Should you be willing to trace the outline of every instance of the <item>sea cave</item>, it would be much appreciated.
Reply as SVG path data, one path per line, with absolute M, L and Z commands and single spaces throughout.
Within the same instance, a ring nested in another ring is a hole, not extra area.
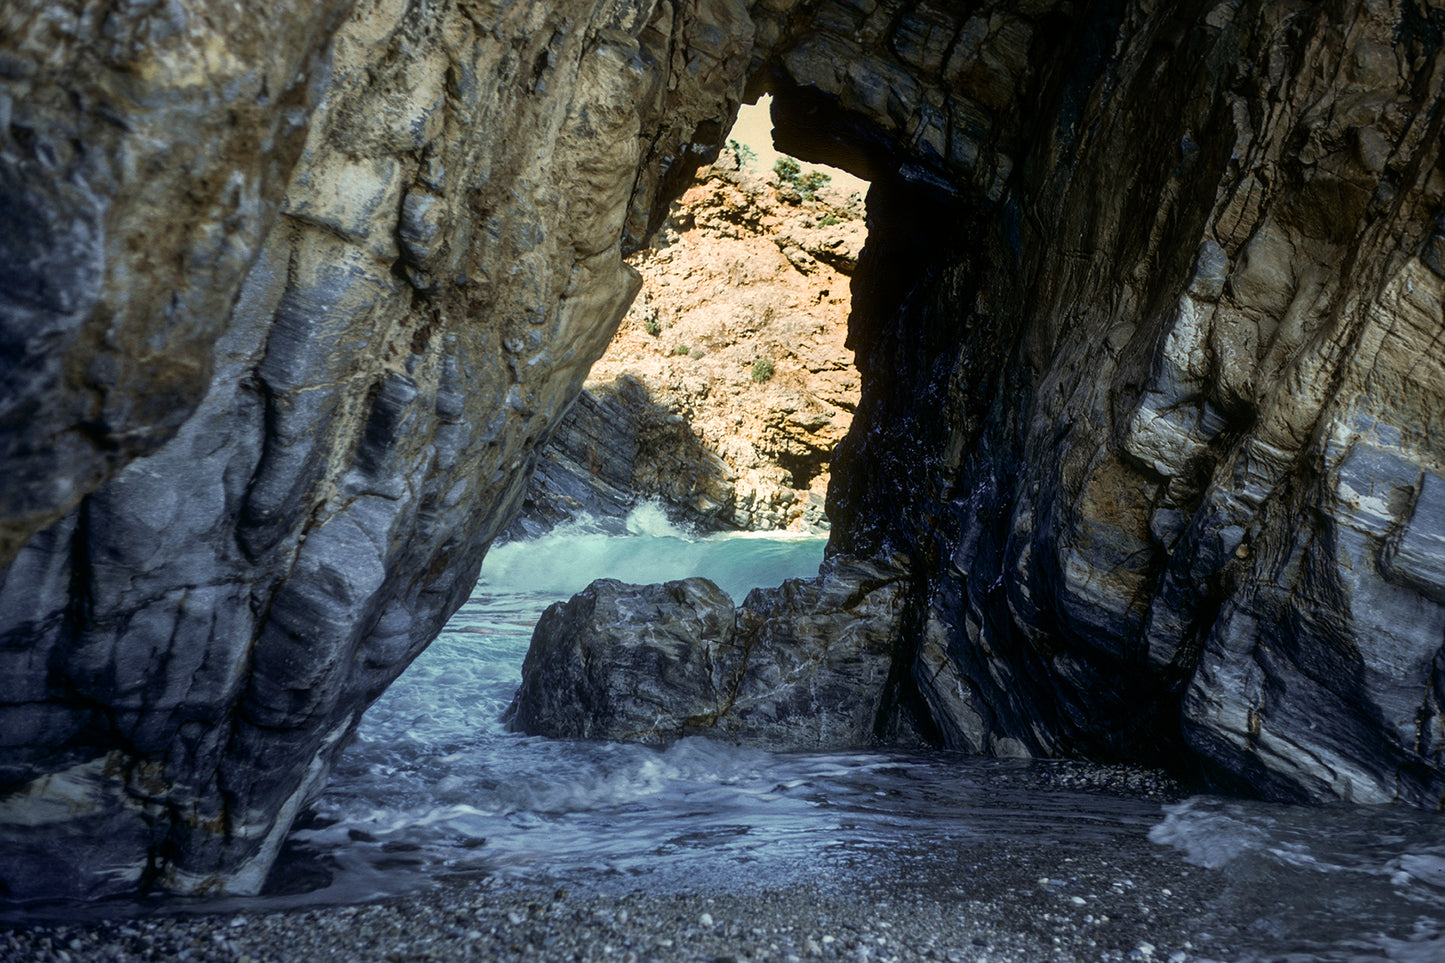
M 769 97 L 778 150 L 867 180 L 866 243 L 850 267 L 847 339 L 859 394 L 821 485 L 823 442 L 799 442 L 729 524 L 718 521 L 742 492 L 649 468 L 656 491 L 715 528 L 830 523 L 821 573 L 740 599 L 694 581 L 586 590 L 555 610 L 556 654 L 586 638 L 649 639 L 698 625 L 712 703 L 676 704 L 667 724 L 599 729 L 601 691 L 667 700 L 655 652 L 588 689 L 567 672 L 523 683 L 513 720 L 572 719 L 549 736 L 680 744 L 711 734 L 734 752 L 925 752 L 929 772 L 1031 774 L 1028 761 L 1156 774 L 1183 795 L 1147 836 L 1205 869 L 1227 858 L 1179 825 L 1227 823 L 1246 802 L 1424 841 L 1371 859 L 1383 893 L 1356 912 L 1363 921 L 1397 896 L 1426 921 L 1379 951 L 1440 953 L 1445 907 L 1427 900 L 1444 864 L 1433 814 L 1445 799 L 1445 501 L 1445 236 L 1445 14 L 1428 0 L 1332 3 L 1111 0 L 324 0 L 270 4 L 264 17 L 212 0 L 115 5 L 23 0 L 0 11 L 0 492 L 0 898 L 10 903 L 254 897 L 302 831 L 379 699 L 471 600 L 487 554 L 539 537 L 563 485 L 544 452 L 569 438 L 585 454 L 594 430 L 563 419 L 602 403 L 583 386 L 618 330 L 648 330 L 636 261 L 666 237 L 671 208 L 725 152 L 739 106 Z M 1148 921 L 1108 945 L 1152 957 Z M 1068 877 L 1019 857 L 1013 868 L 1049 882 Z M 664 349 L 700 362 L 719 347 L 674 343 Z M 788 674 L 793 665 L 827 665 L 826 684 Z M 972 899 L 959 870 L 945 899 Z M 877 791 L 906 793 L 882 767 Z M 638 437 L 674 432 L 660 415 Z

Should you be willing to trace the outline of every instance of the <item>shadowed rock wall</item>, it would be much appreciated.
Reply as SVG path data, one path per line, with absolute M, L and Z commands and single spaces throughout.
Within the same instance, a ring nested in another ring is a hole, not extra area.
M 520 514 L 505 533 L 506 540 L 536 538 L 565 523 L 599 523 L 623 532 L 628 514 L 647 498 L 661 498 L 682 521 L 702 529 L 719 528 L 719 517 L 732 493 L 733 473 L 717 454 L 703 445 L 687 422 L 651 398 L 645 385 L 626 373 L 612 383 L 584 389 L 549 440 L 522 501 Z
M 835 549 L 854 555 L 898 549 L 913 557 L 927 599 L 901 649 L 946 745 L 1009 754 L 1155 760 L 1187 767 L 1224 785 L 1284 798 L 1392 800 L 1438 807 L 1444 794 L 1440 561 L 1445 371 L 1442 366 L 1442 21 L 1439 11 L 1417 3 L 1237 3 L 1000 4 L 971 12 L 922 4 L 884 21 L 872 4 L 831 4 L 838 21 L 775 59 L 775 84 L 806 87 L 785 103 L 801 156 L 834 155 L 877 167 L 880 150 L 904 176 L 881 182 L 870 197 L 871 239 L 856 281 L 852 339 L 864 379 L 864 402 L 838 460 L 830 501 Z M 844 53 L 882 22 L 893 41 L 868 70 Z
M 991 752 L 1193 759 L 1219 779 L 1280 796 L 1438 803 L 1442 795 L 1441 638 L 1445 627 L 1442 320 L 1441 17 L 1422 3 L 918 2 L 743 0 L 384 0 L 279 11 L 264 23 L 194 0 L 157 6 L 9 5 L 3 16 L 0 182 L 5 500 L 0 603 L 0 888 L 12 895 L 93 895 L 151 885 L 193 892 L 255 890 L 295 813 L 317 790 L 360 713 L 430 640 L 470 586 L 487 543 L 510 518 L 535 456 L 636 290 L 619 254 L 641 241 L 725 131 L 747 77 L 776 93 L 785 148 L 873 178 L 872 235 L 856 276 L 853 333 L 865 393 L 830 495 L 836 549 L 861 558 L 898 551 L 915 562 L 899 651 L 945 744 Z
M 1421 3 L 1087 3 L 947 4 L 837 1 L 813 5 L 759 4 L 755 83 L 773 89 L 781 145 L 802 158 L 842 164 L 871 179 L 869 241 L 855 276 L 850 339 L 863 380 L 863 403 L 837 458 L 829 500 L 834 553 L 910 557 L 919 603 L 903 616 L 895 659 L 925 710 L 919 727 L 950 747 L 1009 755 L 1067 755 L 1168 764 L 1223 786 L 1285 799 L 1398 800 L 1436 808 L 1445 796 L 1445 591 L 1441 590 L 1445 489 L 1442 244 L 1442 31 L 1441 12 Z

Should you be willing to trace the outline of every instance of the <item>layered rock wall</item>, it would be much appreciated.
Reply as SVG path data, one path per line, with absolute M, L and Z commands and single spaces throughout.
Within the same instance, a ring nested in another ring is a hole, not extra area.
M 738 105 L 753 28 L 741 3 L 584 2 L 533 4 L 375 0 L 359 3 L 328 45 L 326 7 L 236 25 L 221 7 L 120 7 L 99 22 L 49 6 L 7 13 L 7 68 L 37 79 L 10 110 L 6 215 L 29 232 L 4 236 L 27 247 L 3 269 L 25 274 L 7 293 L 6 332 L 59 374 L 21 355 L 8 369 L 14 423 L 42 409 L 49 420 L 10 432 L 10 458 L 77 460 L 78 468 L 21 470 L 71 494 L 17 501 L 8 516 L 20 532 L 88 497 L 21 547 L 0 581 L 0 893 L 90 896 L 150 885 L 191 892 L 255 891 L 298 808 L 322 787 L 331 762 L 364 709 L 428 642 L 471 587 L 487 543 L 508 521 L 536 454 L 634 296 L 638 282 L 620 255 L 645 232 L 662 184 L 686 178 Z M 140 52 L 112 68 L 122 79 L 92 102 L 90 67 L 128 38 Z M 93 111 L 60 147 L 22 131 L 69 124 L 74 103 Z M 151 434 L 138 446 L 128 425 L 92 414 L 95 399 L 122 408 Z M 49 335 L 33 319 L 46 309 L 81 333 Z M 28 430 L 102 451 L 84 459 Z M 68 29 L 70 40 L 53 50 L 42 41 Z
M 902 619 L 898 649 L 940 743 L 969 751 L 1159 761 L 1223 786 L 1283 798 L 1439 804 L 1445 795 L 1441 593 L 1442 331 L 1442 17 L 1424 4 L 1126 3 L 835 3 L 758 5 L 757 71 L 776 96 L 780 143 L 805 159 L 842 163 L 871 178 L 869 243 L 855 276 L 850 338 L 863 380 L 863 400 L 837 461 L 829 499 L 834 551 L 857 557 L 898 551 L 913 559 L 919 604 Z
M 705 445 L 684 418 L 652 398 L 644 382 L 625 374 L 610 383 L 584 389 L 546 445 L 521 503 L 521 512 L 504 535 L 510 540 L 538 537 L 561 525 L 578 524 L 624 530 L 627 516 L 644 500 L 658 500 L 690 527 L 706 531 L 720 528 L 734 498 L 734 473 L 718 454 Z
M 950 64 L 986 28 L 1012 38 L 944 87 L 950 138 L 936 139 L 916 112 L 896 126 L 915 175 L 872 194 L 873 227 L 852 325 L 866 399 L 840 459 L 830 502 L 837 548 L 857 554 L 892 545 L 916 557 L 929 601 L 911 635 L 915 677 L 947 745 L 1002 753 L 1180 761 L 1222 784 L 1286 798 L 1397 799 L 1435 807 L 1442 798 L 1441 636 L 1435 497 L 1442 467 L 1439 243 L 1442 53 L 1440 12 L 1414 3 L 1319 5 L 1246 3 L 1161 5 L 1137 3 L 1064 6 L 968 15 L 942 61 L 893 42 L 900 60 Z M 896 95 L 929 72 L 915 70 L 871 99 L 854 66 L 819 79 L 783 56 L 779 69 L 799 83 L 832 87 L 852 129 L 884 129 L 883 106 L 934 101 Z
M 20 0 L 0 10 L 0 308 L 0 428 L 6 441 L 0 455 L 0 564 L 8 563 L 30 535 L 53 522 L 132 459 L 158 449 L 194 411 L 212 375 L 211 345 L 225 330 L 229 307 L 277 208 L 327 80 L 331 35 L 352 9 L 349 0 L 273 4 L 265 17 L 205 1 L 126 6 Z
M 944 744 L 993 752 L 1191 759 L 1217 780 L 1279 796 L 1440 803 L 1442 775 L 1442 430 L 1442 16 L 1417 0 L 1330 3 L 807 0 L 387 0 L 277 7 L 262 20 L 193 0 L 151 5 L 10 4 L 0 16 L 3 405 L 5 492 L 0 611 L 0 886 L 11 895 L 94 895 L 152 885 L 194 892 L 255 890 L 294 814 L 318 788 L 360 712 L 431 638 L 470 586 L 486 544 L 510 517 L 536 454 L 636 291 L 620 255 L 642 241 L 725 131 L 746 82 L 775 91 L 782 146 L 872 178 L 870 245 L 857 270 L 852 335 L 865 393 L 830 491 L 837 552 L 915 560 L 897 648 Z

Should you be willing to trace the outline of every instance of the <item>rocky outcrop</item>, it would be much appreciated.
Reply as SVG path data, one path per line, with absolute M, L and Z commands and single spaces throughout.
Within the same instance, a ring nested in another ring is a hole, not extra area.
M 834 4 L 835 22 L 776 61 L 781 78 L 807 88 L 787 129 L 826 152 L 870 158 L 885 130 L 907 176 L 874 186 L 868 251 L 856 275 L 852 339 L 864 379 L 863 400 L 829 490 L 835 549 L 857 554 L 900 547 L 922 562 L 914 676 L 947 745 L 973 751 L 1174 761 L 1225 786 L 1290 799 L 1404 800 L 1434 808 L 1445 795 L 1441 605 L 1434 585 L 1435 493 L 1445 461 L 1436 422 L 1445 408 L 1439 235 L 1445 176 L 1441 166 L 1442 25 L 1437 12 L 1415 3 L 1312 6 L 1242 3 L 1092 5 L 1081 20 L 1065 5 L 1036 4 L 950 14 L 922 5 L 886 22 L 862 5 Z M 880 30 L 894 39 L 858 60 L 857 47 Z
M 675 203 L 655 246 L 641 250 L 629 261 L 642 274 L 643 288 L 602 359 L 595 364 L 583 400 L 569 414 L 545 451 L 512 534 L 536 533 L 564 519 L 624 515 L 637 499 L 659 499 L 681 520 L 698 529 L 820 529 L 827 525 L 823 510 L 832 451 L 847 432 L 858 397 L 858 380 L 846 345 L 847 281 L 864 243 L 861 198 L 829 183 L 803 197 L 795 184 L 759 172 L 731 148 Z
M 1445 375 L 1437 340 L 1445 322 L 1440 134 L 1445 32 L 1437 14 L 1416 4 L 1000 4 L 974 9 L 931 4 L 831 2 L 807 8 L 759 4 L 760 67 L 776 95 L 780 145 L 806 159 L 839 163 L 871 178 L 868 245 L 854 275 L 850 339 L 863 379 L 863 397 L 828 490 L 834 551 L 858 557 L 901 550 L 915 560 L 916 598 L 897 643 L 939 742 L 965 751 L 1159 761 L 1227 787 L 1286 799 L 1401 800 L 1434 808 L 1445 798 L 1445 612 L 1438 587 Z M 817 29 L 795 34 L 800 15 Z
M 914 581 L 896 645 L 945 745 L 1010 753 L 1188 759 L 1219 782 L 1285 798 L 1401 799 L 1434 807 L 1445 797 L 1440 480 L 1445 471 L 1441 161 L 1445 23 L 1420 0 L 1328 3 L 1009 0 L 977 5 L 888 0 L 561 0 L 538 5 L 462 0 L 275 6 L 262 21 L 208 0 L 169 4 L 9 4 L 0 15 L 0 224 L 5 439 L 0 634 L 0 885 L 12 896 L 95 895 L 148 885 L 195 892 L 255 890 L 295 813 L 318 788 L 361 711 L 429 640 L 469 588 L 487 544 L 513 513 L 536 453 L 626 310 L 638 283 L 621 259 L 664 221 L 667 202 L 715 150 L 746 84 L 774 90 L 781 147 L 870 177 L 869 242 L 855 272 L 851 333 L 864 392 L 828 492 L 836 553 L 910 556 Z
M 734 471 L 701 441 L 683 417 L 652 399 L 645 385 L 625 373 L 609 384 L 584 389 L 547 444 L 522 501 L 521 512 L 504 535 L 509 540 L 535 538 L 562 524 L 579 522 L 600 527 L 621 522 L 642 500 L 659 500 L 688 527 L 706 531 L 726 526 L 734 496 Z
M 519 731 L 546 736 L 667 743 L 686 735 L 702 735 L 775 750 L 839 750 L 871 747 L 897 735 L 899 724 L 889 684 L 907 585 L 902 568 L 834 557 L 815 580 L 790 580 L 775 589 L 754 589 L 736 610 L 731 597 L 703 577 L 647 586 L 629 586 L 611 579 L 598 580 L 567 602 L 550 606 L 539 622 L 523 670 L 522 685 L 509 712 L 509 724 Z
M 228 309 L 273 218 L 325 83 L 331 36 L 351 8 L 349 0 L 276 3 L 263 19 L 221 4 L 143 4 L 119 10 L 77 2 L 48 3 L 19 0 L 1 10 L 0 175 L 0 427 L 5 440 L 0 452 L 0 565 L 10 562 L 30 535 L 54 522 L 134 458 L 153 452 L 175 434 L 205 394 L 215 360 L 210 347 L 226 331 Z
M 429 641 L 470 589 L 488 542 L 509 521 L 543 437 L 579 388 L 638 288 L 622 257 L 667 210 L 658 199 L 688 177 L 738 104 L 754 29 L 741 2 L 360 3 L 327 41 L 340 7 L 281 8 L 259 21 L 221 4 L 107 6 L 104 16 L 46 3 L 5 8 L 4 219 L 8 532 L 17 532 L 0 587 L 0 892 L 16 896 L 97 895 L 149 886 L 192 892 L 250 892 L 260 886 L 295 813 L 323 786 L 331 763 L 365 708 Z M 20 547 L 18 538 L 71 509 Z

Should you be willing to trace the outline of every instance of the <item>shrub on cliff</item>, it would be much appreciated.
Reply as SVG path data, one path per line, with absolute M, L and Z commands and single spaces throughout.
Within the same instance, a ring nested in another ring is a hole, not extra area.
M 774 167 L 774 172 L 778 179 L 780 186 L 790 186 L 797 190 L 804 201 L 816 200 L 819 191 L 831 181 L 831 176 L 821 171 L 814 170 L 804 173 L 800 164 L 796 159 L 785 156 L 779 158 Z
M 740 170 L 752 166 L 757 158 L 756 152 L 747 145 L 735 139 L 728 139 L 725 149 L 732 154 L 735 160 L 735 169 Z
M 758 358 L 753 364 L 751 371 L 751 378 L 753 382 L 761 384 L 771 379 L 774 373 L 774 364 L 771 359 L 765 358 Z

